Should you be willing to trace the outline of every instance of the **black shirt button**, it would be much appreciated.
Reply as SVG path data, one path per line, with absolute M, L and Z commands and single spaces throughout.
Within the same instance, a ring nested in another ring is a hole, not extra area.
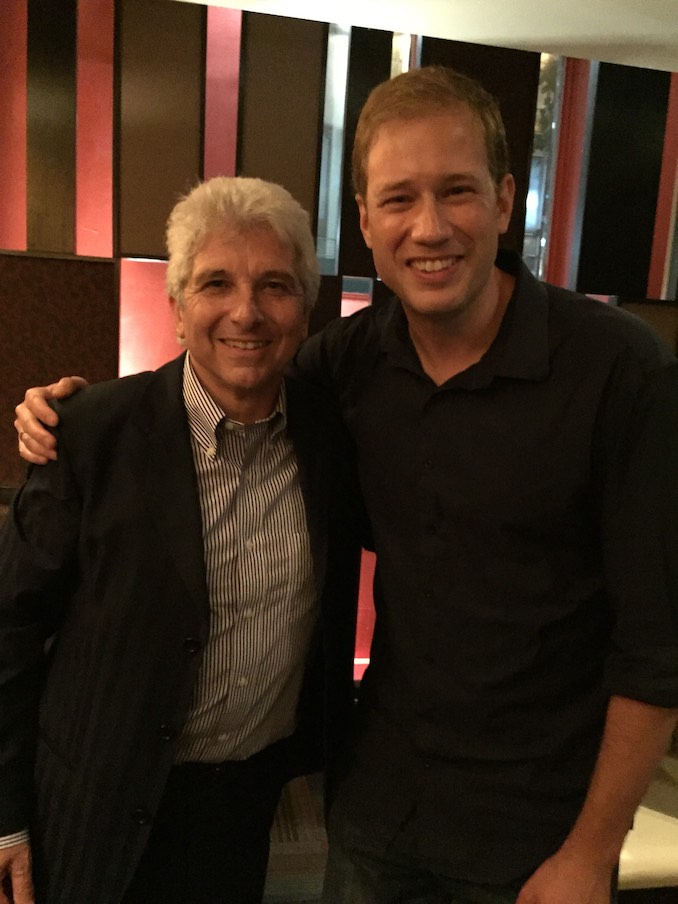
M 192 655 L 198 652 L 201 646 L 200 641 L 196 638 L 192 637 L 188 637 L 184 640 L 183 647 L 184 651 Z
M 424 461 L 424 468 L 427 470 L 431 470 L 433 467 L 433 461 L 430 459 L 428 459 Z
M 151 817 L 150 813 L 146 810 L 142 808 L 138 808 L 132 812 L 132 819 L 136 824 L 141 826 L 149 824 L 151 821 Z
M 167 742 L 171 741 L 175 739 L 177 735 L 176 729 L 172 725 L 168 723 L 162 723 L 159 727 L 159 736 L 161 740 Z

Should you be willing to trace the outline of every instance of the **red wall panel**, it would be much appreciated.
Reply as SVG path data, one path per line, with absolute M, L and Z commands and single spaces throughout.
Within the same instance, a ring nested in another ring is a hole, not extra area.
M 675 212 L 674 206 L 677 202 L 674 195 L 678 190 L 678 72 L 672 74 L 667 113 L 662 164 L 651 259 L 648 280 L 647 298 L 662 298 L 664 275 L 670 248 L 671 236 L 671 227 L 678 228 L 678 220 L 674 223 Z
M 0 196 L 2 200 L 0 207 L 0 248 L 8 250 L 26 250 L 26 142 L 27 4 L 22 0 L 4 0 L 0 5 L 0 95 L 3 99 L 0 121 Z
M 207 14 L 206 65 L 204 140 L 204 175 L 206 179 L 219 175 L 234 176 L 236 171 L 238 108 L 242 11 L 209 6 Z
M 175 357 L 182 351 L 177 343 L 171 311 L 165 288 L 165 277 L 166 265 L 164 261 L 129 259 L 121 259 L 120 264 L 120 342 L 119 375 L 122 376 L 146 370 L 153 370 Z
M 78 255 L 111 257 L 113 253 L 113 54 L 114 32 L 114 0 L 79 0 L 78 9 L 76 97 L 76 221 L 75 250 Z

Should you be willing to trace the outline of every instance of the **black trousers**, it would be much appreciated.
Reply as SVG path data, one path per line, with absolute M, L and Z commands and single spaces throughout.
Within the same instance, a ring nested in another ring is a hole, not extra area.
M 270 830 L 286 775 L 283 743 L 275 744 L 245 761 L 220 763 L 216 765 L 182 764 L 172 769 L 147 845 L 122 904 L 260 904 L 263 895 L 268 859 Z

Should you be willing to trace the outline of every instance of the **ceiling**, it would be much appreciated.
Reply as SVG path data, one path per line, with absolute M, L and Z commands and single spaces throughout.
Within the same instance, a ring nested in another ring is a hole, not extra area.
M 447 38 L 455 40 L 523 49 L 678 72 L 678 0 L 358 0 L 210 0 L 210 4 L 250 11 Z M 174 0 L 174 2 L 205 2 L 205 0 Z

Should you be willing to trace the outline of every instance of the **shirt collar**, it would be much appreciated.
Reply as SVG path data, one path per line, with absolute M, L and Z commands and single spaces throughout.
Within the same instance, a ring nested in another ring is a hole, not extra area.
M 218 444 L 217 430 L 222 421 L 241 426 L 238 422 L 231 420 L 220 406 L 204 388 L 197 377 L 191 363 L 190 353 L 186 352 L 183 375 L 183 395 L 189 425 L 192 435 L 205 450 L 216 448 Z M 285 385 L 282 381 L 274 410 L 269 416 L 254 423 L 259 424 L 268 423 L 271 437 L 284 429 L 287 422 L 287 405 Z
M 529 380 L 543 380 L 549 373 L 548 297 L 544 285 L 534 278 L 517 253 L 510 251 L 500 250 L 496 262 L 498 267 L 514 276 L 516 282 L 497 336 L 481 360 L 453 378 L 448 382 L 471 389 L 488 385 L 495 376 Z M 385 314 L 381 345 L 393 364 L 421 372 L 421 366 L 409 334 L 406 316 L 400 304 L 396 298 Z

